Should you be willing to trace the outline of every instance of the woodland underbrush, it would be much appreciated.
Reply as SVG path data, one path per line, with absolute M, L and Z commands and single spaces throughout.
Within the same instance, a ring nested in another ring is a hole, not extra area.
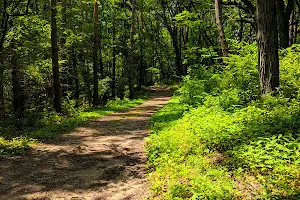
M 148 164 L 150 172 L 149 177 L 153 194 L 153 199 L 289 199 L 300 199 L 300 67 L 300 46 L 294 46 L 280 52 L 280 60 L 281 86 L 276 93 L 261 97 L 258 85 L 257 58 L 257 50 L 254 44 L 237 47 L 228 58 L 224 59 L 225 65 L 216 64 L 212 66 L 196 65 L 190 67 L 189 74 L 184 80 L 180 88 L 167 106 L 161 110 L 151 120 L 152 133 L 147 140 L 147 148 L 149 159 Z

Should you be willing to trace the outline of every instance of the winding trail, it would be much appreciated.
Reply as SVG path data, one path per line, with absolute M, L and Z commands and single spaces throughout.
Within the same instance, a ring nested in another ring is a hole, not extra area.
M 0 158 L 0 200 L 67 200 L 141 200 L 149 195 L 149 186 L 145 176 L 147 159 L 143 151 L 144 139 L 149 133 L 148 124 L 151 117 L 155 112 L 166 104 L 170 98 L 171 94 L 166 88 L 159 87 L 153 89 L 153 95 L 151 99 L 140 105 L 126 111 L 115 113 L 97 120 L 92 121 L 85 125 L 77 128 L 70 133 L 59 135 L 53 139 L 46 141 L 46 143 L 31 150 L 22 156 L 7 158 Z

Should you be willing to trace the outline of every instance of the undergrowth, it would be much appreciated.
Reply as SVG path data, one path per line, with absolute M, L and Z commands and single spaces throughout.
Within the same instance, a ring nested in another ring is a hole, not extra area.
M 127 99 L 110 101 L 104 107 L 100 108 L 92 108 L 73 110 L 72 114 L 66 115 L 60 115 L 55 112 L 47 113 L 40 122 L 37 126 L 31 127 L 27 127 L 21 132 L 12 126 L 2 126 L 2 131 L 0 128 L 0 155 L 18 155 L 23 153 L 27 150 L 32 146 L 37 144 L 45 139 L 53 137 L 58 134 L 67 132 L 78 126 L 87 122 L 92 119 L 100 118 L 104 116 L 108 115 L 114 112 L 124 110 L 142 103 L 149 97 L 147 96 L 132 100 Z
M 255 45 L 250 45 L 240 48 L 240 55 L 230 55 L 226 61 L 226 66 L 220 68 L 218 72 L 210 67 L 198 66 L 198 70 L 194 68 L 184 80 L 184 83 L 170 103 L 153 117 L 151 125 L 152 132 L 147 141 L 147 150 L 148 150 L 151 188 L 154 193 L 153 199 L 257 199 L 300 199 L 300 100 L 299 90 L 300 82 L 300 58 L 299 54 L 300 46 L 295 46 L 281 52 L 281 88 L 277 91 L 278 95 L 269 95 L 262 97 L 259 93 Z

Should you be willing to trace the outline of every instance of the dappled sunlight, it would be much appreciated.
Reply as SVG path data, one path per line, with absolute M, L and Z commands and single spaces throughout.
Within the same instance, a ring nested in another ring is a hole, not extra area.
M 141 105 L 127 111 L 118 112 L 102 118 L 94 120 L 86 124 L 76 128 L 68 134 L 64 134 L 45 140 L 44 144 L 36 146 L 23 156 L 3 158 L 0 162 L 0 184 L 0 192 L 5 199 L 59 199 L 67 196 L 71 198 L 98 199 L 109 199 L 114 200 L 128 195 L 129 196 L 134 194 L 147 195 L 147 183 L 145 178 L 146 168 L 146 157 L 143 152 L 144 138 L 150 133 L 147 129 L 150 117 L 160 108 L 169 101 L 169 97 L 156 99 L 155 95 L 153 98 Z

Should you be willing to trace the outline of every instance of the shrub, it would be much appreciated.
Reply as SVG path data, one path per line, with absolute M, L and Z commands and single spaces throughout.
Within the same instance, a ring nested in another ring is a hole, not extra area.
M 154 116 L 151 123 L 154 134 L 150 135 L 147 145 L 149 160 L 149 166 L 151 170 L 150 179 L 156 196 L 161 199 L 298 199 L 300 195 L 300 175 L 299 171 L 300 165 L 300 99 L 299 90 L 300 84 L 299 57 L 300 46 L 294 46 L 281 52 L 281 85 L 276 96 L 272 95 L 260 96 L 258 82 L 257 57 L 256 48 L 253 44 L 239 48 L 240 55 L 230 55 L 227 59 L 223 69 L 212 72 L 196 65 L 192 66 L 190 73 L 184 80 L 182 85 L 173 101 Z M 170 123 L 165 118 L 176 106 L 174 102 L 179 106 L 187 108 L 175 119 Z

